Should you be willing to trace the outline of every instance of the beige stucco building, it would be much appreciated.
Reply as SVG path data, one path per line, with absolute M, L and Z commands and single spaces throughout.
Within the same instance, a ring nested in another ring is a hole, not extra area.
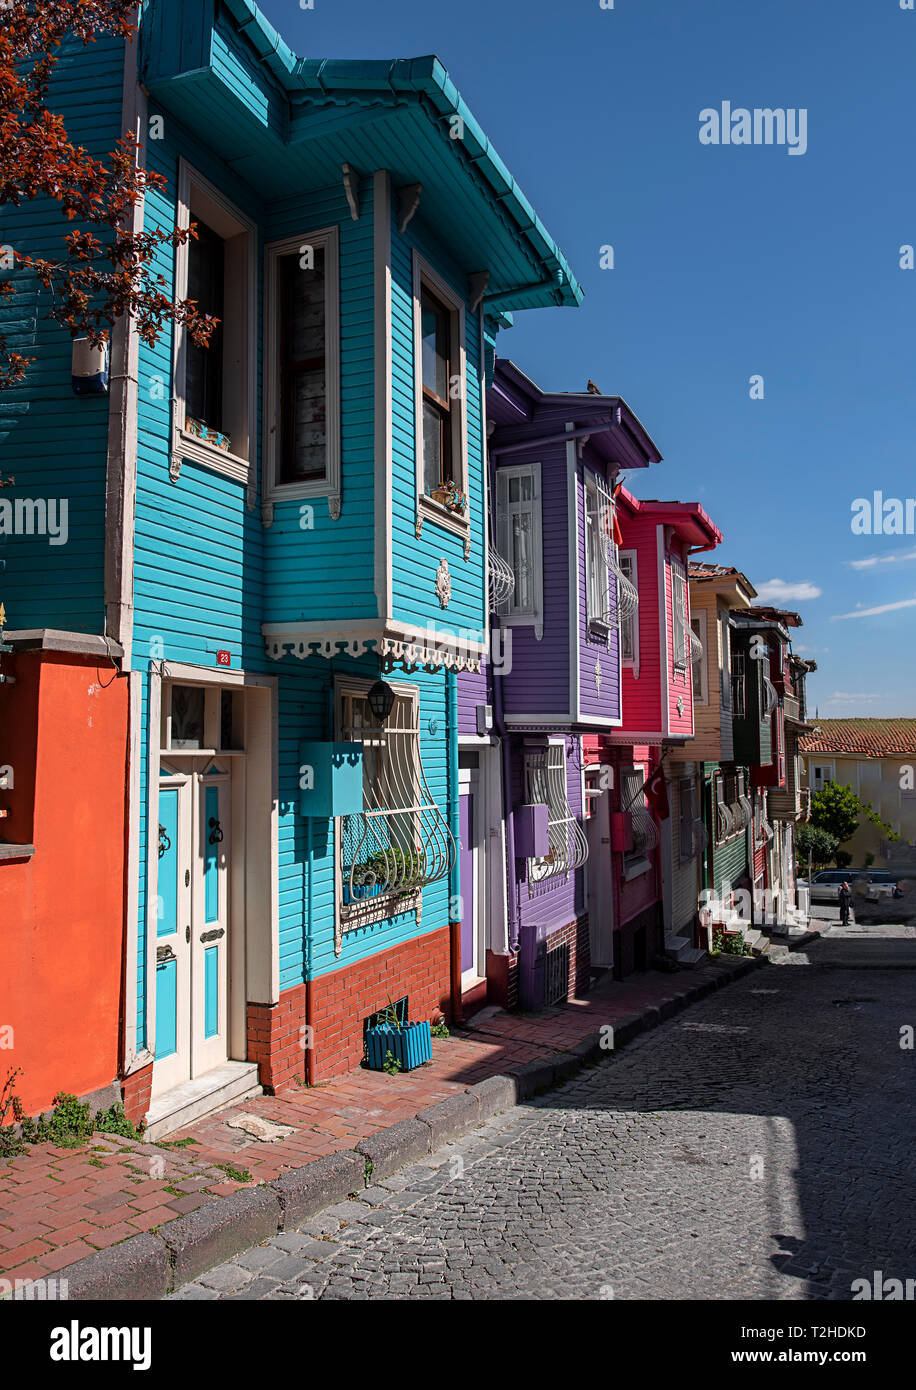
M 864 867 L 866 855 L 874 855 L 874 867 L 916 869 L 916 718 L 883 719 L 853 718 L 849 719 L 817 719 L 815 732 L 801 741 L 806 767 L 806 781 L 813 795 L 831 780 L 847 786 L 864 802 L 870 802 L 883 821 L 901 835 L 901 841 L 888 841 L 883 830 L 863 818 L 854 837 L 842 847 L 852 854 L 852 867 Z

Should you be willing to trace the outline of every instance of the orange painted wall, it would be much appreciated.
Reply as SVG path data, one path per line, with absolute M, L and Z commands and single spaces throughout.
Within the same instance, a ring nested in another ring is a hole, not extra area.
M 47 1108 L 58 1089 L 82 1095 L 110 1084 L 118 1075 L 123 953 L 127 749 L 128 743 L 128 679 L 94 660 L 56 653 L 24 653 L 4 658 L 3 670 L 16 675 L 16 684 L 0 686 L 0 764 L 14 765 L 15 789 L 0 792 L 0 805 L 14 814 L 0 821 L 0 840 L 35 844 L 32 859 L 0 862 L 0 1085 L 11 1067 L 24 1069 L 15 1086 L 28 1114 Z

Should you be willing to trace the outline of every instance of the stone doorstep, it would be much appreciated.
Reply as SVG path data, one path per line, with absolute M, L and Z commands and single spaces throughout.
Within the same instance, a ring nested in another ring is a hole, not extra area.
M 229 1104 L 263 1093 L 258 1083 L 258 1063 L 231 1061 L 195 1079 L 185 1082 L 152 1101 L 147 1112 L 147 1126 L 143 1136 L 145 1140 L 155 1142 Z
M 70 1301 L 159 1300 L 202 1273 L 280 1232 L 293 1230 L 325 1209 L 419 1161 L 446 1142 L 459 1138 L 525 1099 L 566 1081 L 585 1065 L 614 1054 L 602 1047 L 600 1031 L 566 1051 L 557 1051 L 549 1059 L 527 1063 L 514 1074 L 497 1074 L 419 1112 L 417 1116 L 379 1130 L 350 1149 L 340 1150 L 290 1170 L 271 1182 L 237 1191 L 161 1226 L 157 1235 L 139 1234 L 58 1270 L 55 1277 L 68 1280 Z M 697 983 L 678 995 L 620 1019 L 614 1027 L 615 1050 L 720 987 L 766 964 L 765 957 L 736 957 L 724 963 L 717 976 Z

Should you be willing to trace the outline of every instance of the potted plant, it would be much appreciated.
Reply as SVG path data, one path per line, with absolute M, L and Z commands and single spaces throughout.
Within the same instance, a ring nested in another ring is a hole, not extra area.
M 450 511 L 463 515 L 467 509 L 468 501 L 467 494 L 459 488 L 453 480 L 448 479 L 429 493 L 432 499 Z
M 409 897 L 423 886 L 424 861 L 421 848 L 409 855 L 397 847 L 390 847 L 386 850 L 375 851 L 361 864 L 356 867 L 353 873 L 353 891 L 347 878 L 344 883 L 344 902 L 359 901 L 365 898 L 376 897 L 392 890 L 387 886 L 393 879 L 398 885 L 394 892 L 396 898 Z
M 401 1022 L 389 997 L 389 1006 L 382 1020 L 366 1030 L 366 1064 L 369 1069 L 396 1074 L 400 1070 L 408 1071 L 432 1059 L 430 1022 L 426 1021 L 416 1022 Z
M 190 435 L 216 447 L 225 452 L 230 452 L 231 441 L 230 437 L 211 427 L 193 417 L 188 415 L 185 422 L 185 430 Z

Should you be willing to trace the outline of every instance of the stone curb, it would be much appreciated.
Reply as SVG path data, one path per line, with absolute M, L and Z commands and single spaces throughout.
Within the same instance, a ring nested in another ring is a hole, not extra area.
M 393 1124 L 360 1141 L 353 1150 L 342 1150 L 291 1170 L 263 1186 L 244 1188 L 166 1223 L 156 1234 L 139 1234 L 60 1269 L 55 1277 L 67 1281 L 69 1300 L 157 1300 L 220 1263 L 285 1230 L 293 1230 L 328 1207 L 422 1159 L 443 1144 L 470 1133 L 482 1123 L 574 1076 L 582 1067 L 612 1056 L 639 1035 L 736 979 L 768 964 L 764 955 L 716 962 L 713 967 L 718 973 L 644 1011 L 626 1016 L 613 1025 L 613 1049 L 602 1045 L 602 1031 L 551 1057 L 524 1064 L 514 1073 L 494 1075 L 418 1113 L 417 1117 Z
M 407 1119 L 381 1130 L 356 1144 L 356 1151 L 364 1156 L 373 1167 L 366 1170 L 365 1179 L 377 1183 L 389 1177 L 400 1168 L 419 1161 L 430 1153 L 431 1127 L 416 1119 Z
M 168 1250 L 170 1267 L 170 1289 L 192 1280 L 216 1265 L 278 1233 L 280 1228 L 281 1208 L 277 1195 L 266 1186 L 241 1189 L 224 1198 L 213 1201 L 160 1227 L 158 1237 Z
M 430 1153 L 442 1145 L 475 1129 L 480 1122 L 480 1106 L 474 1091 L 469 1089 L 462 1094 L 447 1098 L 419 1112 L 416 1117 L 418 1121 L 430 1127 Z
M 362 1190 L 366 1183 L 366 1163 L 364 1155 L 353 1150 L 343 1150 L 320 1158 L 300 1167 L 287 1171 L 266 1186 L 277 1198 L 281 1207 L 280 1229 L 290 1231 L 317 1215 L 325 1207 L 344 1200 L 352 1193 Z
M 168 1252 L 164 1243 L 151 1234 L 137 1234 L 120 1243 L 85 1257 L 59 1271 L 54 1277 L 67 1282 L 67 1300 L 104 1301 L 163 1299 L 169 1287 L 169 1269 Z

